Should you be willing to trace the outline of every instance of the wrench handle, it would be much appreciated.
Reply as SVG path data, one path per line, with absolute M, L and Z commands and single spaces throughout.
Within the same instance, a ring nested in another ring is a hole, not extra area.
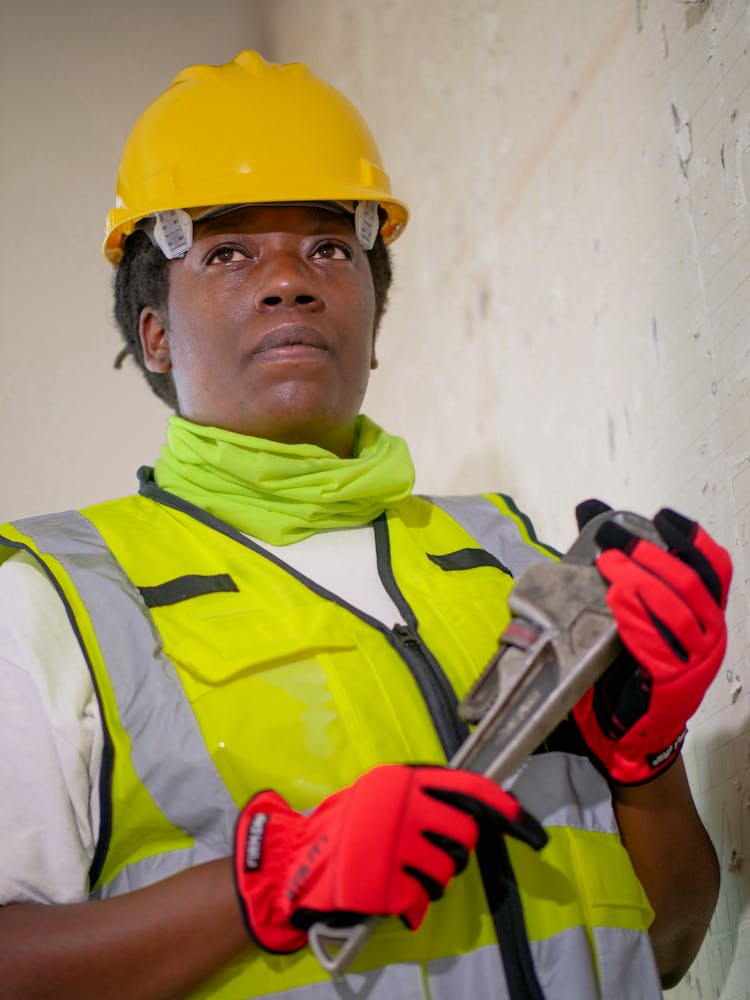
M 369 916 L 353 926 L 334 927 L 321 920 L 313 924 L 308 933 L 309 946 L 323 969 L 333 977 L 340 975 L 348 969 L 364 947 L 380 920 L 379 916 Z

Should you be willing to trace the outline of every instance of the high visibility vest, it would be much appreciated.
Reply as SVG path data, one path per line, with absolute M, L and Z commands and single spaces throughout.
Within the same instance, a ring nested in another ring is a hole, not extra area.
M 390 629 L 304 577 L 235 529 L 149 483 L 137 495 L 66 514 L 32 518 L 0 528 L 0 559 L 21 548 L 33 554 L 56 584 L 91 671 L 106 728 L 101 787 L 101 830 L 91 873 L 91 896 L 109 897 L 152 883 L 198 863 L 231 855 L 236 813 L 261 788 L 276 788 L 296 809 L 307 810 L 378 763 L 446 761 L 467 733 L 456 712 L 457 704 L 496 650 L 498 636 L 508 619 L 507 598 L 515 575 L 547 552 L 509 499 L 495 494 L 460 498 L 408 498 L 374 521 L 379 574 L 407 625 Z M 375 1000 L 427 997 L 437 1000 L 539 996 L 522 967 L 529 954 L 544 997 L 642 999 L 661 996 L 647 932 L 653 914 L 618 834 L 607 784 L 585 758 L 557 751 L 533 755 L 507 785 L 550 833 L 550 842 L 540 853 L 507 838 L 514 879 L 503 890 L 507 899 L 490 913 L 476 860 L 453 882 L 417 932 L 408 932 L 398 919 L 384 919 L 349 974 L 352 994 Z M 255 996 L 334 1000 L 342 995 L 307 949 L 288 957 L 252 951 L 209 980 L 194 996 L 229 1000 Z M 506 924 L 498 947 L 498 919 Z M 508 857 L 499 846 L 498 867 Z

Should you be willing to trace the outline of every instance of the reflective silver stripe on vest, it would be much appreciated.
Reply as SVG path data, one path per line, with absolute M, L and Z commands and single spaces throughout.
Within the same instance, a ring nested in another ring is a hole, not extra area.
M 132 738 L 131 755 L 136 773 L 166 817 L 202 845 L 199 853 L 214 857 L 231 855 L 237 809 L 207 751 L 201 731 L 173 666 L 163 652 L 161 639 L 136 587 L 124 572 L 96 528 L 77 511 L 16 521 L 14 526 L 33 540 L 42 553 L 49 552 L 58 560 L 68 574 L 90 616 L 107 669 L 123 726 Z M 162 741 L 164 732 L 180 747 L 181 760 L 163 768 Z M 154 878 L 139 880 L 137 866 L 133 866 L 127 878 L 129 889 L 146 884 Z
M 530 942 L 532 956 L 545 1000 L 658 1000 L 662 995 L 648 937 L 643 932 L 608 928 L 594 928 L 603 975 L 601 983 L 590 957 L 590 947 L 585 928 L 573 927 L 548 939 Z M 431 962 L 428 967 L 430 1000 L 511 1000 L 497 950 L 493 945 L 469 954 Z
M 602 1000 L 649 1000 L 662 997 L 659 976 L 648 935 L 639 931 L 606 927 L 594 927 L 594 935 L 600 963 L 601 989 Z M 630 974 L 623 974 L 623 970 L 630 970 Z
M 659 1000 L 662 996 L 648 937 L 641 932 L 606 928 L 594 928 L 603 975 L 600 983 L 590 957 L 590 948 L 585 928 L 573 927 L 546 940 L 531 942 L 532 956 L 546 1000 Z M 350 973 L 338 979 L 262 995 L 262 1000 L 458 1000 L 511 1000 L 497 946 L 489 945 L 466 954 L 430 961 L 427 966 L 426 979 L 418 963 L 403 963 L 359 974 Z
M 439 959 L 428 963 L 429 999 L 434 1000 L 474 1000 L 479 997 L 483 1000 L 510 1000 L 505 974 L 499 950 L 495 945 L 485 946 L 470 953 L 450 958 Z
M 546 940 L 531 942 L 531 951 L 545 1000 L 660 1000 L 662 994 L 649 939 L 646 933 L 625 929 L 593 928 L 598 952 L 600 982 L 590 961 L 580 959 L 590 948 L 585 929 L 581 927 L 572 927 Z
M 363 973 L 349 973 L 338 978 L 271 993 L 257 994 L 258 1000 L 429 1000 L 429 994 L 425 986 L 423 968 L 416 962 L 390 965 Z
M 606 781 L 587 759 L 562 752 L 549 752 L 531 757 L 502 785 L 517 797 L 523 806 L 545 826 L 563 826 L 605 833 L 619 833 L 612 804 L 611 793 Z
M 444 511 L 475 539 L 478 544 L 506 566 L 515 578 L 529 565 L 545 558 L 544 554 L 524 540 L 517 524 L 511 517 L 503 515 L 497 507 L 483 496 L 427 496 L 427 500 Z
M 573 927 L 548 939 L 530 942 L 532 956 L 545 1000 L 658 1000 L 662 994 L 649 940 L 645 933 L 626 929 L 594 928 L 600 968 L 601 982 L 590 958 L 590 947 L 586 931 L 583 927 Z M 511 1000 L 507 987 L 497 948 L 488 946 L 469 954 L 428 963 L 429 1000 L 455 1000 L 460 997 L 475 1000 Z
M 351 973 L 339 978 L 282 991 L 262 994 L 261 1000 L 462 1000 L 510 1000 L 497 945 L 490 945 L 465 954 L 429 962 L 426 971 L 417 962 L 396 964 L 361 973 Z M 580 995 L 576 1000 L 598 1000 L 598 994 Z

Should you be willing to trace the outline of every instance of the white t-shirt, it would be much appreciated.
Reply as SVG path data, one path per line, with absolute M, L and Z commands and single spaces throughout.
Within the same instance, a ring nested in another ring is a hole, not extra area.
M 70 903 L 84 901 L 88 895 L 88 873 L 99 833 L 99 780 L 103 743 L 101 716 L 86 663 L 55 587 L 31 555 L 20 551 L 0 567 L 0 905 L 22 902 Z M 346 595 L 347 602 L 391 627 L 403 620 L 378 576 L 373 528 L 368 525 L 359 528 L 325 532 L 285 547 L 263 546 L 330 592 Z

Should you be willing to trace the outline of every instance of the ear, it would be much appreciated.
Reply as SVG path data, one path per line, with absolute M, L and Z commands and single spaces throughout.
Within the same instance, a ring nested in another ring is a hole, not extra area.
M 152 307 L 147 306 L 142 309 L 139 319 L 139 335 L 142 347 L 145 367 L 151 372 L 160 373 L 168 373 L 172 368 L 166 321 L 163 315 Z
M 378 368 L 379 364 L 378 359 L 376 355 L 376 349 L 375 345 L 377 332 L 373 333 L 373 340 L 372 344 L 371 353 L 370 370 L 372 371 Z

